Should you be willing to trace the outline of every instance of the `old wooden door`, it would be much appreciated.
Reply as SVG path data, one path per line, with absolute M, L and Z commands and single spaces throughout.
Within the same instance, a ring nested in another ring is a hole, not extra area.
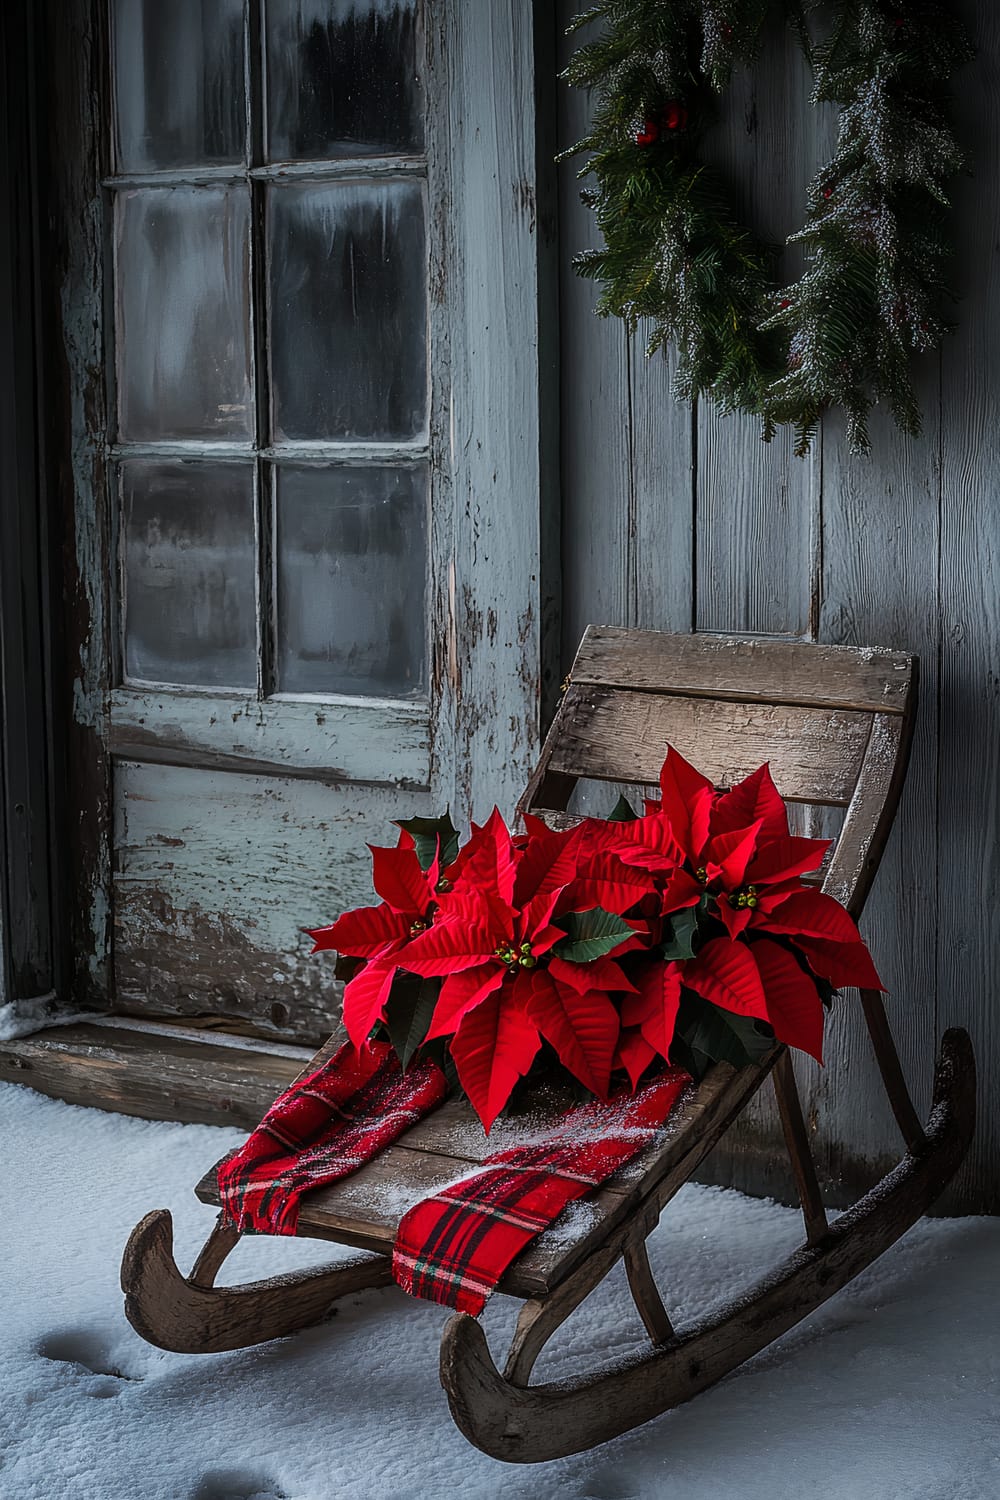
M 368 842 L 392 841 L 391 819 L 453 807 L 461 818 L 512 802 L 537 748 L 543 619 L 533 32 L 527 2 L 469 8 L 402 0 L 195 0 L 113 0 L 58 13 L 57 84 L 75 103 L 55 140 L 65 240 L 63 293 L 67 404 L 72 427 L 74 728 L 80 807 L 77 902 L 81 989 L 135 1013 L 212 1015 L 297 1037 L 323 1035 L 335 1007 L 332 976 L 301 932 L 370 897 Z

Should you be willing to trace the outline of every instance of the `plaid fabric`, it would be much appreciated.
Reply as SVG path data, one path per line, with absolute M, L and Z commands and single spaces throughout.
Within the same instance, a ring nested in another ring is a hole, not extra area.
M 337 1181 L 358 1169 L 443 1100 L 448 1089 L 443 1072 L 429 1059 L 413 1064 L 404 1075 L 391 1047 L 385 1042 L 370 1044 L 360 1055 L 347 1043 L 324 1065 L 281 1095 L 243 1146 L 219 1165 L 217 1177 L 225 1219 L 242 1232 L 295 1235 L 301 1198 L 309 1190 Z
M 410 1294 L 477 1316 L 509 1267 L 530 1241 L 551 1224 L 569 1203 L 595 1189 L 649 1144 L 692 1079 L 683 1070 L 670 1069 L 632 1095 L 620 1095 L 608 1102 L 595 1102 L 569 1112 L 544 1140 L 493 1155 L 473 1176 L 417 1204 L 401 1219 L 392 1258 L 394 1278 Z

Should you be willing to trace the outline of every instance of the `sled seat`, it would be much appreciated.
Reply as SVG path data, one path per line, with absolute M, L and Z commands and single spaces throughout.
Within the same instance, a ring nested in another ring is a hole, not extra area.
M 657 1139 L 602 1188 L 573 1205 L 514 1262 L 499 1289 L 523 1299 L 503 1371 L 496 1367 L 479 1323 L 465 1313 L 452 1316 L 442 1337 L 441 1377 L 456 1424 L 482 1450 L 506 1461 L 535 1462 L 563 1456 L 620 1434 L 702 1391 L 796 1324 L 884 1252 L 935 1200 L 965 1157 L 975 1124 L 975 1064 L 965 1032 L 946 1032 L 935 1070 L 933 1107 L 925 1127 L 913 1108 L 879 993 L 864 992 L 836 1003 L 862 1015 L 906 1152 L 882 1181 L 831 1224 L 826 1216 L 788 1051 L 777 1045 L 761 1063 L 738 1069 L 720 1062 L 681 1100 Z M 668 742 L 720 786 L 729 786 L 766 762 L 799 830 L 836 838 L 822 873 L 822 887 L 859 917 L 890 831 L 906 769 L 916 702 L 917 660 L 903 653 L 782 641 L 589 627 L 583 639 L 541 757 L 518 808 L 560 828 L 612 808 L 616 786 L 635 796 L 654 784 Z M 391 1282 L 391 1253 L 399 1221 L 412 1204 L 473 1172 L 489 1151 L 516 1144 L 514 1120 L 502 1123 L 488 1143 L 469 1105 L 450 1099 L 349 1178 L 303 1197 L 298 1232 L 376 1253 L 345 1263 L 234 1287 L 215 1285 L 216 1274 L 240 1236 L 220 1218 L 187 1277 L 174 1262 L 170 1213 L 153 1211 L 133 1231 L 121 1265 L 127 1317 L 150 1343 L 184 1352 L 219 1352 L 285 1335 L 329 1317 L 338 1298 Z M 805 1223 L 803 1244 L 751 1292 L 674 1329 L 650 1270 L 645 1241 L 665 1205 L 770 1077 Z M 534 1385 L 531 1372 L 544 1343 L 620 1259 L 652 1348 L 571 1381 Z M 204 1202 L 219 1203 L 214 1168 L 196 1189 Z M 309 1065 L 310 1072 L 342 1042 L 338 1032 Z
M 823 878 L 823 887 L 858 915 L 890 826 L 908 752 L 916 689 L 917 661 L 904 653 L 708 635 L 682 636 L 591 626 L 582 639 L 559 710 L 518 813 L 531 812 L 555 827 L 571 826 L 580 815 L 567 810 L 580 781 L 653 788 L 668 741 L 720 786 L 734 784 L 767 760 L 785 802 L 832 810 L 834 820 L 848 810 Z M 522 1298 L 543 1295 L 564 1281 L 609 1234 L 644 1207 L 657 1211 L 694 1170 L 769 1073 L 767 1063 L 737 1070 L 720 1063 L 674 1115 L 663 1137 L 532 1245 L 509 1270 L 500 1290 Z M 390 1255 L 400 1219 L 410 1206 L 472 1171 L 492 1149 L 469 1105 L 453 1100 L 411 1128 L 396 1144 L 341 1183 L 307 1193 L 300 1207 L 299 1233 Z M 197 1187 L 203 1202 L 219 1205 L 214 1168 Z M 309 1073 L 345 1039 L 339 1030 L 309 1065 Z M 616 797 L 612 790 L 593 802 L 609 810 Z
M 498 1289 L 522 1299 L 546 1294 L 566 1279 L 613 1231 L 656 1203 L 656 1213 L 685 1181 L 767 1074 L 760 1066 L 738 1070 L 722 1062 L 678 1106 L 657 1140 L 600 1188 L 569 1209 L 551 1230 L 538 1237 L 512 1266 Z M 474 1171 L 490 1152 L 518 1144 L 513 1121 L 488 1140 L 469 1103 L 452 1099 L 418 1122 L 395 1143 L 348 1178 L 304 1195 L 300 1206 L 298 1235 L 334 1241 L 391 1256 L 400 1219 L 411 1206 Z M 197 1196 L 208 1205 L 221 1206 L 214 1166 L 196 1187 Z M 342 1044 L 343 1037 L 332 1037 L 309 1065 L 310 1073 Z M 544 1112 L 531 1113 L 532 1133 L 547 1124 Z M 558 1124 L 559 1109 L 552 1107 L 551 1124 Z

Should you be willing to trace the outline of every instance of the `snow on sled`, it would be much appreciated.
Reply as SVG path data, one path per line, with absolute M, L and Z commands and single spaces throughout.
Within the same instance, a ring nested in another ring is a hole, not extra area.
M 906 1151 L 896 1166 L 846 1213 L 827 1221 L 787 1048 L 776 1044 L 751 1066 L 718 1061 L 684 1098 L 652 1145 L 583 1201 L 588 1207 L 537 1238 L 510 1267 L 498 1289 L 523 1301 L 505 1367 L 497 1369 L 477 1319 L 459 1312 L 445 1325 L 440 1375 L 456 1423 L 470 1441 L 499 1460 L 546 1461 L 602 1443 L 693 1397 L 790 1329 L 883 1253 L 929 1208 L 955 1173 L 969 1145 L 975 1122 L 975 1065 L 967 1033 L 952 1029 L 941 1040 L 930 1119 L 922 1125 L 911 1103 L 879 992 L 864 990 L 860 997 L 871 1044 Z M 580 780 L 647 786 L 655 779 L 667 743 L 696 762 L 718 786 L 731 786 L 767 760 L 785 802 L 841 810 L 844 817 L 821 884 L 857 918 L 867 896 L 891 827 L 903 782 L 916 707 L 917 661 L 900 653 L 801 643 L 589 627 L 581 643 L 567 689 L 519 809 L 559 829 L 574 823 L 569 802 Z M 231 1288 L 214 1286 L 215 1276 L 240 1235 L 220 1218 L 188 1277 L 173 1261 L 170 1213 L 154 1211 L 137 1226 L 125 1251 L 121 1275 L 128 1319 L 146 1340 L 169 1351 L 216 1352 L 260 1343 L 324 1320 L 341 1297 L 392 1281 L 392 1251 L 405 1209 L 474 1169 L 489 1151 L 470 1105 L 453 1097 L 349 1177 L 303 1197 L 296 1232 L 369 1251 L 357 1261 Z M 675 1331 L 657 1290 L 646 1253 L 647 1237 L 667 1204 L 769 1077 L 773 1085 L 804 1218 L 805 1242 L 749 1295 Z M 531 1371 L 545 1343 L 620 1259 L 652 1348 L 640 1355 L 559 1384 L 531 1384 Z M 203 1202 L 220 1203 L 214 1168 L 196 1188 Z M 338 1033 L 308 1067 L 310 1072 L 341 1044 Z

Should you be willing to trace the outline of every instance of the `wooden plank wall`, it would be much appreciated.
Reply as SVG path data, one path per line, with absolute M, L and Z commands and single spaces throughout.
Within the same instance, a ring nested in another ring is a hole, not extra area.
M 671 360 L 644 361 L 640 342 L 593 314 L 594 288 L 569 270 L 572 255 L 597 241 L 590 213 L 579 202 L 574 164 L 560 168 L 564 661 L 589 621 L 665 629 L 727 630 L 910 649 L 921 657 L 921 703 L 912 762 L 901 810 L 864 923 L 891 993 L 890 1014 L 918 1104 L 927 1107 L 935 1038 L 950 1023 L 970 1028 L 981 1074 L 979 1132 L 962 1174 L 943 1202 L 944 1210 L 1000 1212 L 1000 1105 L 988 1082 L 1000 1058 L 1000 1024 L 996 1007 L 1000 705 L 1000 445 L 997 433 L 1000 207 L 1000 17 L 985 0 L 960 0 L 981 51 L 958 81 L 958 116 L 976 174 L 956 186 L 958 328 L 941 355 L 924 360 L 917 373 L 925 431 L 912 442 L 876 413 L 871 460 L 848 455 L 840 415 L 828 417 L 811 457 L 797 460 L 785 435 L 763 446 L 752 422 L 676 405 L 669 396 Z M 781 239 L 801 220 L 805 184 L 832 144 L 837 116 L 808 106 L 809 78 L 793 41 L 778 30 L 754 71 L 737 78 L 711 150 L 745 186 L 744 209 L 765 234 Z M 859 1008 L 847 997 L 831 1019 L 826 1069 L 801 1068 L 805 1110 L 827 1188 L 845 1202 L 896 1157 L 897 1137 L 867 1050 Z M 766 1099 L 710 1162 L 709 1176 L 754 1191 L 790 1195 L 791 1183 L 781 1165 L 777 1116 Z M 577 140 L 587 119 L 587 99 L 560 85 L 560 144 Z M 560 0 L 564 26 L 579 6 Z

